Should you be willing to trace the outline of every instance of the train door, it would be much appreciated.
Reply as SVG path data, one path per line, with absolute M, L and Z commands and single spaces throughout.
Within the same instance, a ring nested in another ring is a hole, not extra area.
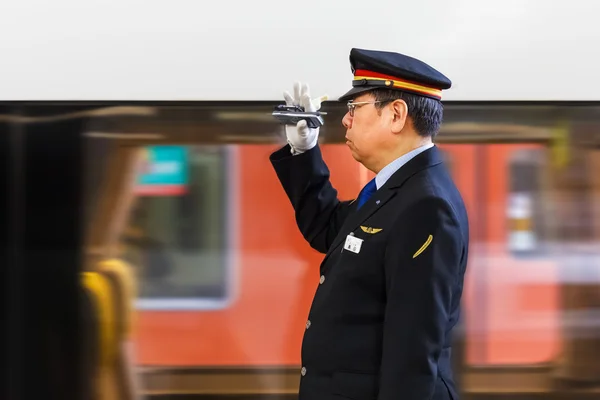
M 550 231 L 548 165 L 549 150 L 542 143 L 520 139 L 518 143 L 495 143 L 484 134 L 460 138 L 447 135 L 441 137 L 439 146 L 444 155 L 446 164 L 463 197 L 468 211 L 470 226 L 470 243 L 469 262 L 465 279 L 462 316 L 455 336 L 454 355 L 457 365 L 478 366 L 529 365 L 546 361 L 554 358 L 558 344 L 558 322 L 557 285 L 555 266 L 543 250 Z M 534 328 L 531 318 L 544 320 L 541 327 Z
M 482 184 L 484 188 L 482 201 L 485 207 L 481 224 L 484 231 L 485 244 L 482 249 L 484 264 L 481 268 L 480 283 L 485 289 L 485 312 L 480 316 L 486 320 L 484 331 L 485 343 L 478 364 L 499 365 L 537 364 L 552 360 L 558 352 L 558 266 L 547 246 L 554 225 L 551 210 L 553 199 L 549 179 L 550 153 L 548 147 L 541 143 L 528 143 L 524 141 L 519 143 L 483 143 L 480 151 L 484 154 L 479 165 L 485 172 Z
M 464 351 L 461 358 L 460 379 L 464 393 L 482 398 L 493 393 L 509 391 L 515 394 L 533 391 L 544 393 L 556 392 L 556 379 L 576 386 L 599 383 L 600 375 L 596 360 L 600 332 L 597 315 L 600 305 L 598 228 L 600 224 L 598 203 L 599 185 L 597 173 L 600 157 L 598 150 L 574 141 L 565 152 L 570 153 L 568 162 L 557 151 L 553 131 L 529 133 L 524 126 L 518 137 L 507 133 L 488 138 L 483 134 L 469 138 L 471 156 L 461 156 L 457 162 L 473 168 L 468 171 L 453 163 L 453 173 L 467 204 L 471 227 L 471 249 L 463 303 L 464 317 Z M 456 143 L 444 147 L 451 153 Z M 568 134 L 577 137 L 577 130 L 572 130 Z M 590 132 L 578 136 L 590 138 Z M 465 184 L 470 179 L 473 185 Z
M 556 174 L 556 186 L 560 194 L 560 207 L 556 209 L 559 220 L 558 239 L 560 243 L 560 253 L 557 259 L 560 264 L 561 298 L 560 297 L 562 350 L 557 360 L 553 375 L 559 382 L 571 387 L 600 387 L 600 365 L 598 361 L 600 354 L 600 182 L 597 175 L 600 170 L 600 139 L 595 130 L 584 126 L 571 132 L 572 147 L 570 157 L 570 162 Z
M 510 290 L 496 278 L 503 276 L 502 271 L 498 272 L 495 265 L 503 259 L 510 268 L 510 239 L 514 233 L 508 228 L 510 216 L 514 212 L 509 204 L 512 199 L 520 196 L 530 198 L 532 194 L 528 190 L 519 191 L 519 187 L 514 187 L 513 180 L 522 175 L 519 165 L 515 166 L 510 160 L 510 155 L 531 147 L 536 149 L 540 146 L 523 144 L 509 145 L 463 141 L 459 143 L 453 143 L 450 137 L 442 137 L 440 147 L 444 155 L 446 164 L 464 199 L 469 215 L 471 236 L 468 268 L 465 280 L 461 325 L 457 332 L 459 336 L 464 335 L 464 344 L 458 337 L 456 356 L 462 356 L 464 362 L 469 365 L 480 365 L 502 363 L 507 354 L 502 347 L 502 339 L 498 339 L 495 327 L 502 323 L 499 319 L 499 313 L 508 311 L 497 305 L 496 297 L 504 290 Z M 521 349 L 516 349 L 514 353 L 519 354 Z M 525 186 L 533 184 L 526 181 Z

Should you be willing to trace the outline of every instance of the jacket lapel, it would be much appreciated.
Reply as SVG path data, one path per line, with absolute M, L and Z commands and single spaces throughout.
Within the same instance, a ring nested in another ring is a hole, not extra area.
M 347 234 L 357 228 L 361 223 L 367 219 L 378 210 L 386 203 L 395 196 L 396 192 L 395 190 L 385 189 L 382 187 L 374 193 L 370 199 L 359 209 L 356 209 L 357 205 L 355 202 L 353 205 L 355 210 L 349 214 L 341 228 L 339 233 L 334 240 L 330 249 L 334 249 L 340 245 L 345 239 Z
M 324 261 L 345 239 L 349 232 L 353 231 L 363 222 L 379 210 L 396 195 L 403 184 L 411 177 L 417 173 L 425 169 L 438 164 L 442 162 L 442 157 L 436 145 L 418 155 L 409 161 L 391 176 L 389 180 L 379 189 L 370 198 L 360 209 L 356 210 L 357 202 L 353 203 L 354 211 L 349 214 L 332 244 Z

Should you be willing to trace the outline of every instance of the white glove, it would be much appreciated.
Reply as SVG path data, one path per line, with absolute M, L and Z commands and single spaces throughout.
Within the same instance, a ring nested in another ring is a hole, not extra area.
M 291 153 L 295 156 L 313 148 L 318 143 L 319 128 L 308 128 L 307 124 L 305 120 L 301 120 L 295 125 L 285 125 L 287 141 L 291 148 Z M 294 83 L 294 97 L 291 96 L 289 92 L 285 91 L 283 95 L 287 106 L 302 106 L 306 112 L 314 112 L 320 109 L 322 101 L 326 100 L 328 96 L 322 96 L 311 101 L 308 84 Z

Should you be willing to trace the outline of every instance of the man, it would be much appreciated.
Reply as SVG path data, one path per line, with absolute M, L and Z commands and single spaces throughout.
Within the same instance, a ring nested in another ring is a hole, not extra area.
M 340 399 L 417 400 L 458 399 L 451 369 L 451 331 L 457 322 L 467 259 L 469 237 L 467 215 L 463 201 L 442 161 L 442 156 L 432 141 L 439 129 L 442 118 L 441 90 L 450 88 L 451 83 L 445 76 L 421 61 L 396 53 L 353 49 L 349 57 L 354 75 L 353 88 L 340 99 L 348 102 L 349 110 L 342 122 L 347 130 L 347 144 L 354 158 L 378 175 L 363 188 L 356 201 L 339 201 L 317 143 L 318 129 L 309 129 L 302 120 L 295 126 L 286 126 L 288 144 L 271 155 L 270 160 L 294 208 L 299 229 L 312 247 L 326 255 L 320 267 L 321 277 L 308 318 L 302 349 L 300 400 Z M 311 101 L 306 84 L 301 89 L 297 84 L 294 99 L 287 91 L 284 95 L 288 103 L 302 104 L 307 110 L 316 110 L 321 105 Z

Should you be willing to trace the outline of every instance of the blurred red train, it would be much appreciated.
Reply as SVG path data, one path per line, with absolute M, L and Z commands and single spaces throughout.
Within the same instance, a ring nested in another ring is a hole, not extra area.
M 275 365 L 298 365 L 300 345 L 312 296 L 319 282 L 318 266 L 323 256 L 308 246 L 296 227 L 293 211 L 270 166 L 268 157 L 277 145 L 249 145 L 183 147 L 186 157 L 180 160 L 182 168 L 187 168 L 187 181 L 185 192 L 162 186 L 163 193 L 140 190 L 131 225 L 154 245 L 148 245 L 138 256 L 142 286 L 138 306 L 137 344 L 139 364 L 156 366 Z M 547 361 L 557 354 L 560 335 L 558 293 L 560 280 L 556 263 L 548 251 L 543 252 L 544 226 L 540 216 L 544 175 L 548 168 L 550 153 L 542 144 L 440 144 L 470 212 L 473 240 L 464 300 L 468 362 L 476 364 L 526 364 Z M 342 199 L 351 199 L 373 175 L 355 162 L 344 145 L 323 144 L 323 154 L 330 168 L 332 181 Z

